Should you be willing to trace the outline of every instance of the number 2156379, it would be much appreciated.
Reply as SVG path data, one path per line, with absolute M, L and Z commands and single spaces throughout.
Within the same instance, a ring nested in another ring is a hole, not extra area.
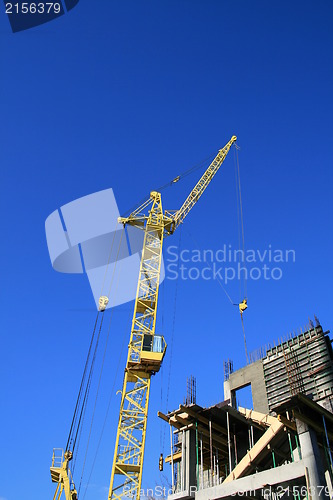
M 18 3 L 9 3 L 9 2 L 5 4 L 6 12 L 8 14 L 59 14 L 61 10 L 61 3 L 46 2 L 30 3 L 26 2 Z

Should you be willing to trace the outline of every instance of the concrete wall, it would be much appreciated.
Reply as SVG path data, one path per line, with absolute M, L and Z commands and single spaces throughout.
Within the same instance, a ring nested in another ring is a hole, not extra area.
M 262 359 L 255 362 L 240 369 L 235 372 L 231 373 L 228 380 L 224 382 L 224 399 L 230 399 L 233 406 L 236 406 L 235 397 L 236 390 L 240 389 L 250 384 L 251 385 L 253 404 L 253 409 L 266 414 L 269 411 L 264 377 L 264 373 Z

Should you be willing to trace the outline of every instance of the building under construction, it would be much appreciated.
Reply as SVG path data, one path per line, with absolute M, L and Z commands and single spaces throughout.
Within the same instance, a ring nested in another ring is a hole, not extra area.
M 225 400 L 211 408 L 197 406 L 195 386 L 192 378 L 188 386 L 188 396 L 178 410 L 159 416 L 170 424 L 171 452 L 166 461 L 171 463 L 172 479 L 171 500 L 184 499 L 209 500 L 246 494 L 254 498 L 289 495 L 314 499 L 332 495 L 333 392 L 332 345 L 327 335 L 316 320 L 316 327 L 311 323 L 309 329 L 255 355 L 248 355 L 245 341 L 247 366 L 234 372 L 231 360 L 225 364 Z M 123 236 L 126 227 L 140 229 L 144 234 L 126 363 L 123 381 L 108 500 L 140 500 L 151 378 L 160 370 L 167 347 L 163 336 L 155 334 L 164 238 L 172 236 L 183 223 L 220 169 L 230 150 L 234 146 L 235 172 L 240 242 L 245 248 L 239 169 L 236 141 L 234 134 L 224 147 L 219 150 L 178 210 L 163 210 L 161 192 L 151 191 L 150 196 L 127 216 L 119 217 L 118 221 L 123 227 Z M 54 500 L 60 500 L 63 492 L 67 500 L 78 500 L 87 456 L 83 460 L 81 479 L 77 490 L 71 473 L 70 462 L 75 467 L 104 315 L 109 303 L 115 267 L 113 267 L 111 282 L 106 288 L 106 278 L 110 257 L 108 257 L 98 303 L 98 310 L 65 449 L 54 449 L 50 471 L 52 480 L 56 485 Z M 250 385 L 252 390 L 253 408 L 243 409 L 237 406 L 237 390 Z M 244 298 L 238 305 L 244 332 L 243 313 L 247 308 L 246 281 L 243 282 Z M 190 169 L 172 179 L 168 185 L 173 185 L 194 169 Z M 110 247 L 104 255 L 112 256 L 114 236 Z M 121 247 L 122 236 L 118 241 L 117 260 Z M 91 419 L 91 431 L 95 409 Z M 163 456 L 159 466 L 163 468 Z
M 244 496 L 260 499 L 277 499 L 285 496 L 311 500 L 333 497 L 333 463 L 332 459 L 333 439 L 333 359 L 332 342 L 317 320 L 315 328 L 311 322 L 308 330 L 264 350 L 242 369 L 233 372 L 231 360 L 225 364 L 224 401 L 209 408 L 203 408 L 196 404 L 194 382 L 190 383 L 191 391 L 184 404 L 166 415 L 159 412 L 159 417 L 170 424 L 171 454 L 164 460 L 171 465 L 172 489 L 168 500 L 211 500 Z M 251 384 L 253 409 L 237 408 L 237 391 Z

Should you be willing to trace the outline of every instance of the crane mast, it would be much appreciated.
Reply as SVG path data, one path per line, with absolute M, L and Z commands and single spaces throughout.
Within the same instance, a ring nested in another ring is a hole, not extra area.
M 151 192 L 150 197 L 147 201 L 126 218 L 119 218 L 119 222 L 124 225 L 128 224 L 142 228 L 145 232 L 140 267 L 126 366 L 124 375 L 117 432 L 108 500 L 121 500 L 127 498 L 139 500 L 142 476 L 151 376 L 159 371 L 166 349 L 166 344 L 163 336 L 155 334 L 156 319 L 163 241 L 165 236 L 172 234 L 183 221 L 205 190 L 221 166 L 236 138 L 234 135 L 229 142 L 220 150 L 178 211 L 167 211 L 163 212 L 161 194 L 155 191 Z

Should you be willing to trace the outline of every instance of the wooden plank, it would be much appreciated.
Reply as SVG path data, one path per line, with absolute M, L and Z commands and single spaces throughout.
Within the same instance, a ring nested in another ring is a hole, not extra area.
M 182 452 L 180 451 L 178 452 L 173 454 L 173 462 L 177 462 L 181 460 Z M 171 455 L 168 455 L 165 459 L 165 463 L 171 463 Z
M 254 445 L 251 449 L 241 460 L 233 470 L 227 477 L 223 483 L 224 484 L 244 476 L 255 460 L 262 455 L 262 453 L 267 451 L 267 446 L 271 441 L 284 427 L 283 423 L 276 420 L 266 431 L 261 437 Z
M 209 424 L 209 419 L 200 415 L 193 411 L 189 408 L 182 405 L 181 404 L 179 408 L 182 412 L 187 413 L 195 419 L 203 423 L 208 426 Z M 221 426 L 217 424 L 212 421 L 212 427 L 221 433 L 227 435 L 227 431 Z

